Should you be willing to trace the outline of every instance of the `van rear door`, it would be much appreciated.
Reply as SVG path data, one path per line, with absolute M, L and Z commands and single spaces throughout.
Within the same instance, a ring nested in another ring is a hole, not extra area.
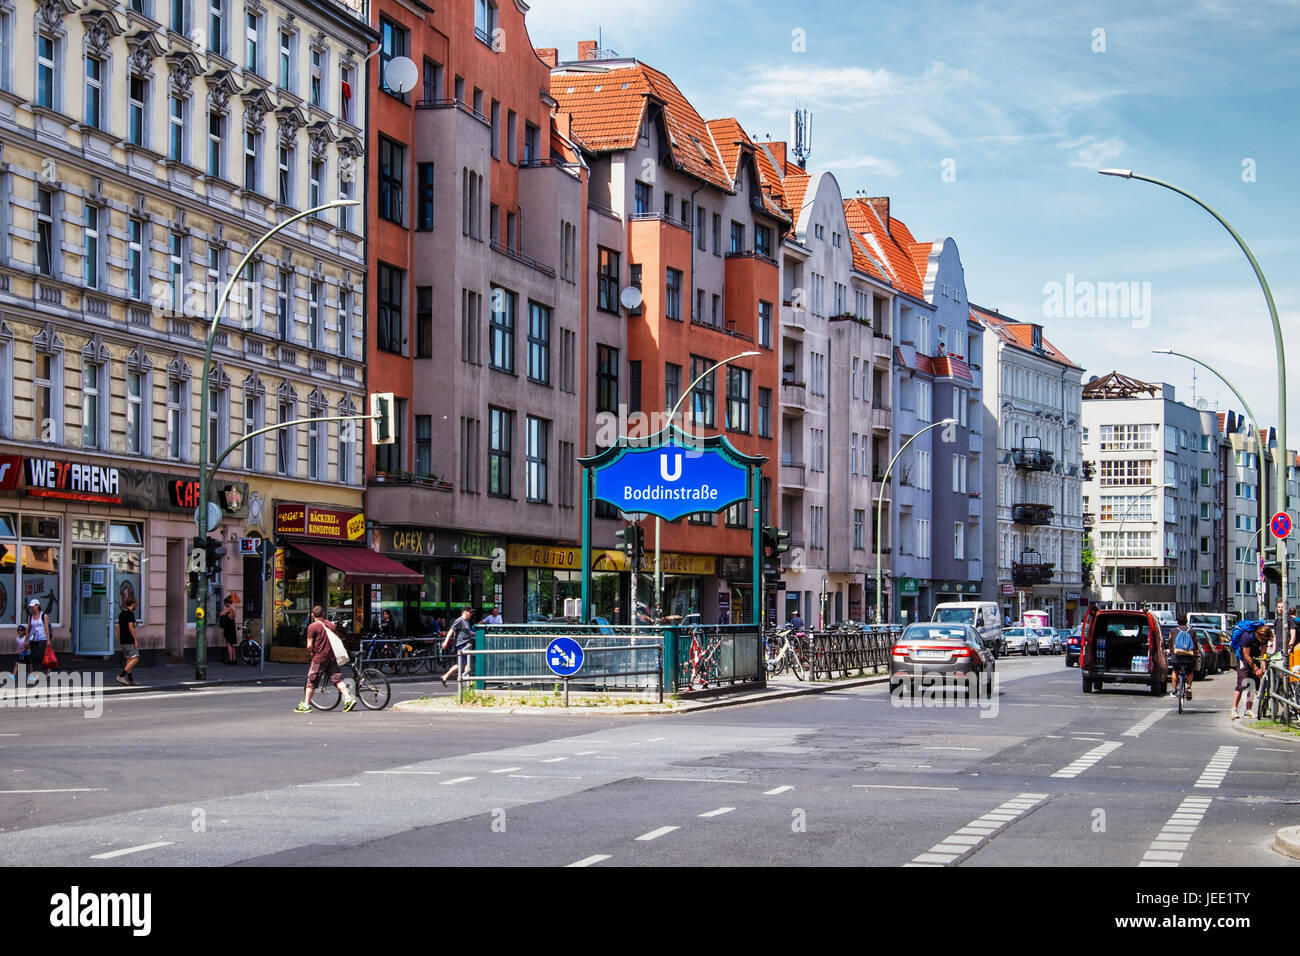
M 1099 608 L 1095 605 L 1090 605 L 1081 628 L 1081 645 L 1079 665 L 1082 670 L 1092 669 L 1094 657 L 1094 646 L 1093 633 Z

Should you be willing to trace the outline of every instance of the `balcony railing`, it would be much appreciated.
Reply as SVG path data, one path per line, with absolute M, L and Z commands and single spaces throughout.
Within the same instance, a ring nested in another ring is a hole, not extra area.
M 754 341 L 753 337 L 747 334 L 726 326 L 717 324 L 694 317 L 691 317 L 691 326 L 707 328 L 722 334 L 726 335 L 751 343 Z
M 490 245 L 493 250 L 541 272 L 549 277 L 554 278 L 556 274 L 553 268 L 503 244 L 496 240 L 491 240 Z
M 453 482 L 434 476 L 424 476 L 405 473 L 391 473 L 379 472 L 369 477 L 368 484 L 373 485 L 401 485 L 422 487 L 449 492 L 454 491 Z
M 1022 503 L 1013 505 L 1013 521 L 1018 524 L 1035 525 L 1050 525 L 1055 510 L 1050 505 L 1035 503 Z
M 470 105 L 454 98 L 437 98 L 433 99 L 421 99 L 416 102 L 416 109 L 435 109 L 454 108 L 466 113 L 485 123 L 490 123 L 489 118 L 484 114 L 476 110 Z
M 1041 449 L 1023 448 L 1013 450 L 1013 462 L 1016 468 L 1032 471 L 1047 471 L 1051 469 L 1054 463 L 1054 457 L 1052 453 Z
M 1044 563 L 1032 564 L 1012 563 L 1012 580 L 1015 585 L 1025 585 L 1046 584 L 1052 581 L 1055 571 L 1055 563 Z

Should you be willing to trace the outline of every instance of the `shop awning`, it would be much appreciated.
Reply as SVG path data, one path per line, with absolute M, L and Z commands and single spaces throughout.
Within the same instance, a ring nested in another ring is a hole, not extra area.
M 347 583 L 374 583 L 419 584 L 423 582 L 423 575 L 385 556 L 364 547 L 298 543 L 294 542 L 293 547 L 335 569 L 344 572 Z

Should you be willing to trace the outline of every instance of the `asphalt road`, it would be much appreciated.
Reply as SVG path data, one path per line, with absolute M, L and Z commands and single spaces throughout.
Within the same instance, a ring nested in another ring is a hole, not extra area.
M 1300 820 L 1300 744 L 1235 733 L 1227 718 L 1233 679 L 1224 674 L 1198 684 L 1187 714 L 1137 688 L 1080 694 L 1079 672 L 1050 657 L 1002 660 L 996 707 L 902 706 L 880 685 L 697 713 L 645 716 L 368 713 L 294 715 L 295 687 L 239 688 L 111 696 L 98 720 L 71 709 L 7 710 L 0 731 L 0 861 L 6 865 L 121 866 L 228 865 L 652 865 L 1206 866 L 1295 866 L 1268 848 L 1276 829 Z M 436 692 L 430 685 L 394 684 L 395 700 Z

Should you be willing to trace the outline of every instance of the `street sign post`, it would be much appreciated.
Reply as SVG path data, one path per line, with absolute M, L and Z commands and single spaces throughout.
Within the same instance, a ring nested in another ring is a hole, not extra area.
M 1292 529 L 1292 522 L 1290 516 L 1285 512 L 1278 512 L 1271 518 L 1271 529 L 1274 536 L 1279 540 L 1287 538 Z
M 571 677 L 581 669 L 584 661 L 584 653 L 582 648 L 575 639 L 564 637 L 558 637 L 551 641 L 546 650 L 546 663 L 550 670 L 559 677 Z

